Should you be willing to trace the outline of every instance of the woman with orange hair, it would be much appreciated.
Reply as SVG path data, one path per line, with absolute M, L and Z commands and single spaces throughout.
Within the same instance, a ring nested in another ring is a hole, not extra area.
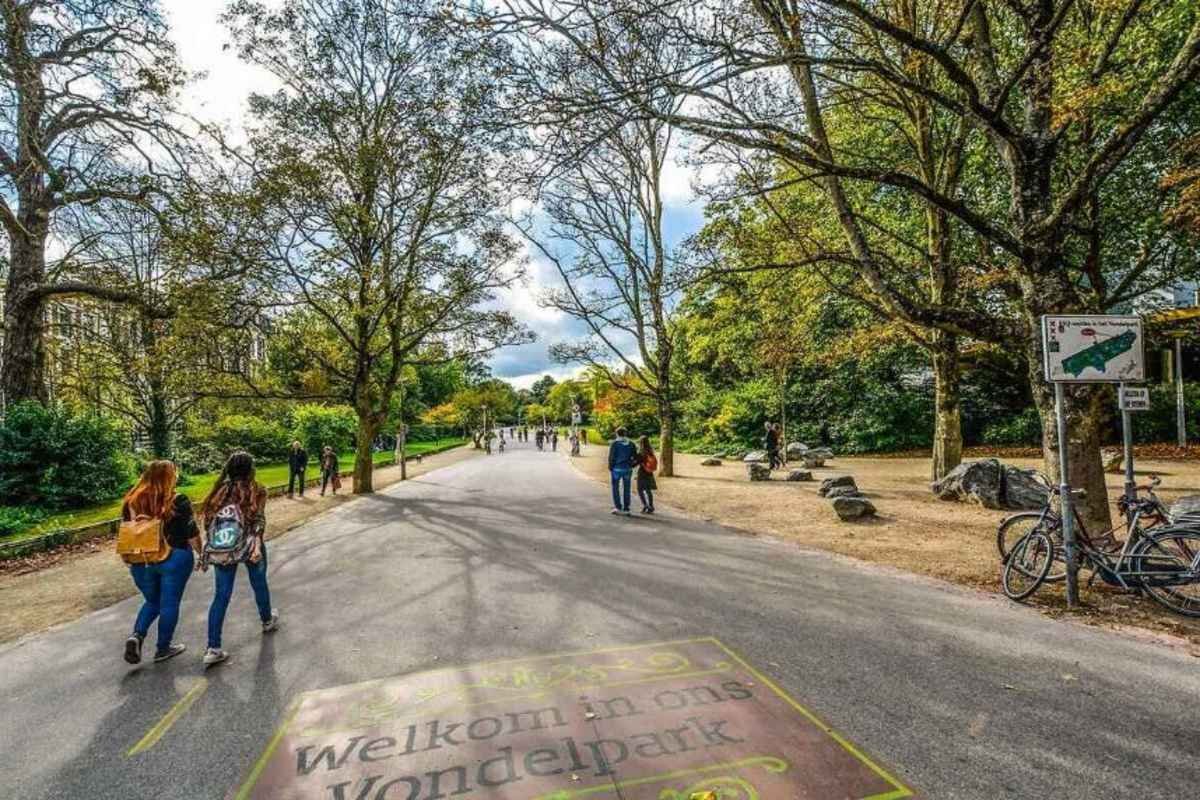
M 190 501 L 185 495 L 176 493 L 178 475 L 175 465 L 171 461 L 157 460 L 147 464 L 138 483 L 126 494 L 122 510 L 122 520 L 146 518 L 163 520 L 162 533 L 170 548 L 170 554 L 163 562 L 130 565 L 131 576 L 145 599 L 135 621 L 133 634 L 126 640 L 124 658 L 130 664 L 140 663 L 143 642 L 153 621 L 158 618 L 157 642 L 154 661 L 159 663 L 186 651 L 185 645 L 171 643 L 178 620 L 181 598 L 195 563 L 195 557 L 200 551 L 199 533 Z

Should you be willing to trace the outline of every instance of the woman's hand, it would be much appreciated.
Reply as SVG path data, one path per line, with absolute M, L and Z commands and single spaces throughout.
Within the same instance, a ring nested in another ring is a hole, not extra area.
M 248 556 L 248 561 L 251 563 L 258 563 L 261 559 L 261 538 L 255 537 L 252 542 L 250 552 Z

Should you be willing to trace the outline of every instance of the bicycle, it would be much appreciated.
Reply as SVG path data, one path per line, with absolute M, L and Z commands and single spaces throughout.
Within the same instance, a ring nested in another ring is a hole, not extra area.
M 1150 484 L 1136 489 L 1148 493 L 1150 498 L 1124 497 L 1118 503 L 1127 522 L 1127 535 L 1124 542 L 1117 541 L 1110 530 L 1104 535 L 1110 539 L 1099 546 L 1081 523 L 1075 538 L 1079 569 L 1092 571 L 1087 585 L 1091 586 L 1098 577 L 1109 585 L 1131 592 L 1142 592 L 1173 612 L 1190 617 L 1200 617 L 1200 519 L 1172 520 L 1152 490 L 1161 482 L 1155 477 Z M 1033 528 L 1014 544 L 1005 557 L 1001 584 L 1005 593 L 1012 600 L 1023 600 L 1049 580 L 1051 567 L 1061 559 L 1061 544 L 1056 544 L 1050 526 Z M 1040 516 L 1053 526 L 1058 516 L 1048 512 L 1050 499 Z M 1140 525 L 1143 516 L 1152 522 L 1147 528 Z
M 1044 530 L 1061 554 L 1063 547 L 1061 516 L 1054 506 L 1060 488 L 1042 473 L 1033 471 L 1032 475 L 1044 485 L 1047 491 L 1046 503 L 1041 511 L 1018 513 L 1005 518 L 997 529 L 996 544 L 1003 564 L 1006 560 L 1013 546 L 1032 530 Z M 1152 476 L 1149 483 L 1136 487 L 1133 500 L 1123 495 L 1115 504 L 1125 520 L 1125 532 L 1127 537 L 1132 524 L 1150 528 L 1170 521 L 1169 511 L 1153 491 L 1162 483 L 1160 477 Z M 1116 534 L 1118 526 L 1114 526 L 1096 538 L 1107 543 L 1110 548 L 1118 546 Z M 1072 504 L 1074 529 L 1087 536 L 1086 527 L 1077 506 Z M 1065 559 L 1060 559 L 1061 568 L 1047 575 L 1046 580 L 1050 582 L 1063 581 L 1066 576 Z M 1086 499 L 1085 490 L 1073 490 L 1072 496 L 1077 499 Z M 1143 492 L 1148 495 L 1144 500 L 1137 495 Z

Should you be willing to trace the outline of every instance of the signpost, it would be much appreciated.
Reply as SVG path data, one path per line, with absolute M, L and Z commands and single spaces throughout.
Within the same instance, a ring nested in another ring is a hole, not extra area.
M 1078 592 L 1073 503 L 1069 481 L 1069 448 L 1064 383 L 1113 383 L 1140 382 L 1145 378 L 1144 336 L 1140 317 L 1112 315 L 1047 315 L 1042 317 L 1042 331 L 1045 379 L 1054 385 L 1058 442 L 1060 482 L 1059 488 L 1064 546 L 1067 564 L 1067 603 L 1070 608 L 1077 604 Z M 1133 492 L 1132 434 L 1128 412 L 1123 410 L 1125 449 L 1126 493 Z

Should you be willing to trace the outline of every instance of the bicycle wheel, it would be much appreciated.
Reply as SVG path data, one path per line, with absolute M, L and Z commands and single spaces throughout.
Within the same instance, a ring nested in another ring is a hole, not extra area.
M 1002 587 L 1006 596 L 1013 600 L 1020 601 L 1033 594 L 1045 580 L 1055 560 L 1055 547 L 1049 536 L 1040 530 L 1032 530 L 1014 545 L 1005 563 L 1002 578 Z
M 1200 532 L 1192 530 L 1170 530 L 1151 535 L 1139 544 L 1130 556 L 1131 570 L 1136 573 L 1141 586 L 1151 598 L 1176 613 L 1191 617 L 1200 617 Z
M 1055 550 L 1058 560 L 1051 568 L 1045 579 L 1048 582 L 1059 582 L 1066 578 L 1066 564 L 1063 558 L 1061 542 L 1061 528 L 1053 517 L 1043 518 L 1042 512 L 1029 512 L 1014 515 L 1004 520 L 998 529 L 996 541 L 1002 562 L 1007 560 L 1008 554 L 1015 545 L 1031 531 L 1040 530 L 1046 533 L 1055 545 Z

